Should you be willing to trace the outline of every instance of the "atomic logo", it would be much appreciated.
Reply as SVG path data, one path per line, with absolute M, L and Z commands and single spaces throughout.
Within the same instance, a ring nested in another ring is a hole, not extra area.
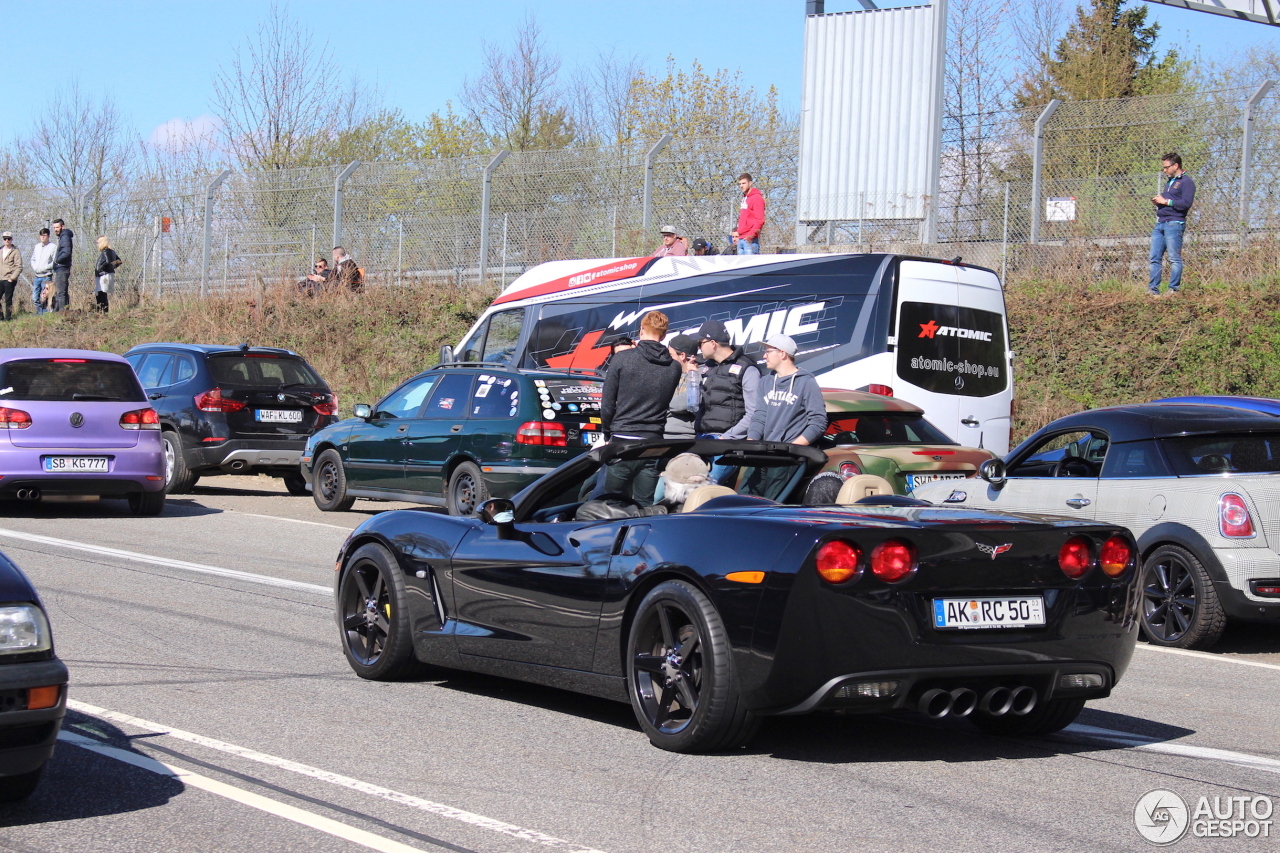
M 934 339 L 936 333 L 940 327 L 932 318 L 927 324 L 920 324 L 922 332 L 917 337 L 924 338 Z

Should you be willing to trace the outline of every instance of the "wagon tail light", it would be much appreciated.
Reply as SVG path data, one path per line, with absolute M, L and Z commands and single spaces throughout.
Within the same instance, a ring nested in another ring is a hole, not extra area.
M 24 411 L 10 408 L 0 407 L 0 429 L 28 429 L 32 424 L 32 420 L 30 414 Z
M 324 416 L 329 416 L 336 415 L 338 410 L 338 398 L 336 394 L 328 395 L 323 401 L 316 403 L 312 405 L 313 410 L 319 415 Z
M 1219 522 L 1221 535 L 1230 538 L 1251 538 L 1255 536 L 1255 528 L 1247 506 L 1240 495 L 1229 493 L 1221 496 L 1219 503 Z
M 144 408 L 123 413 L 120 418 L 119 424 L 121 428 L 128 430 L 160 430 L 160 423 L 157 412 L 151 408 Z
M 567 447 L 567 435 L 564 425 L 553 422 L 531 422 L 522 423 L 516 431 L 515 439 L 516 443 L 528 445 Z
M 857 545 L 841 540 L 834 540 L 824 544 L 817 553 L 816 566 L 818 573 L 825 581 L 834 584 L 844 583 L 859 576 L 862 570 L 861 564 L 862 552 Z
M 245 402 L 231 399 L 224 397 L 220 388 L 215 387 L 209 391 L 201 393 L 194 398 L 195 404 L 200 411 L 211 412 L 234 412 L 242 410 L 247 406 Z
M 891 538 L 877 546 L 872 552 L 870 560 L 872 573 L 883 581 L 894 583 L 907 579 L 915 573 L 917 566 L 915 547 L 908 542 Z
M 1127 540 L 1120 536 L 1114 536 L 1105 541 L 1101 549 L 1099 561 L 1102 571 L 1111 578 L 1117 578 L 1123 574 L 1129 565 L 1133 555 L 1133 550 Z
M 1089 540 L 1082 536 L 1076 536 L 1067 540 L 1060 549 L 1058 560 L 1061 569 L 1070 579 L 1079 579 L 1088 571 L 1093 562 L 1092 546 Z

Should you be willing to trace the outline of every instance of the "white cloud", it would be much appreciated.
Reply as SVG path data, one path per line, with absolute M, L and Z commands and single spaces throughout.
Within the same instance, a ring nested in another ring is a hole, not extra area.
M 221 127 L 221 119 L 211 114 L 205 114 L 190 120 L 175 118 L 162 123 L 154 128 L 147 139 L 150 144 L 159 147 L 181 150 L 192 144 L 206 144 L 215 137 Z

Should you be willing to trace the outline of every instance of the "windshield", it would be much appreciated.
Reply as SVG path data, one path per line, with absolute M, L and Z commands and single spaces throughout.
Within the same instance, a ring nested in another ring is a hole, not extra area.
M 1228 474 L 1280 473 L 1280 432 L 1270 434 L 1249 434 L 1171 437 L 1162 439 L 1161 444 L 1177 476 Z
M 920 444 L 953 446 L 957 444 L 918 414 L 908 413 L 876 413 L 833 413 L 828 415 L 828 427 L 817 443 L 817 447 L 829 447 L 841 445 L 881 444 L 903 445 Z
M 32 359 L 10 362 L 0 365 L 0 406 L 9 401 L 75 401 L 146 402 L 146 396 L 131 366 L 123 362 L 82 359 Z
M 264 354 L 236 355 L 210 357 L 208 363 L 211 374 L 218 385 L 249 387 L 265 387 L 276 389 L 280 387 L 301 386 L 324 387 L 324 384 L 302 359 Z

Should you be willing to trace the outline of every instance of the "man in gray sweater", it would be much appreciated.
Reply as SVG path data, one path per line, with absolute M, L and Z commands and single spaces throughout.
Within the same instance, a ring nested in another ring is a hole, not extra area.
M 817 380 L 812 374 L 798 368 L 794 359 L 797 349 L 795 341 L 787 335 L 776 335 L 766 340 L 764 353 L 766 366 L 774 372 L 772 376 L 760 380 L 759 401 L 754 413 L 748 435 L 749 439 L 792 443 L 799 445 L 812 445 L 823 433 L 828 425 L 825 404 Z M 742 492 L 777 499 L 785 497 L 777 493 L 793 472 L 789 467 L 754 470 Z

